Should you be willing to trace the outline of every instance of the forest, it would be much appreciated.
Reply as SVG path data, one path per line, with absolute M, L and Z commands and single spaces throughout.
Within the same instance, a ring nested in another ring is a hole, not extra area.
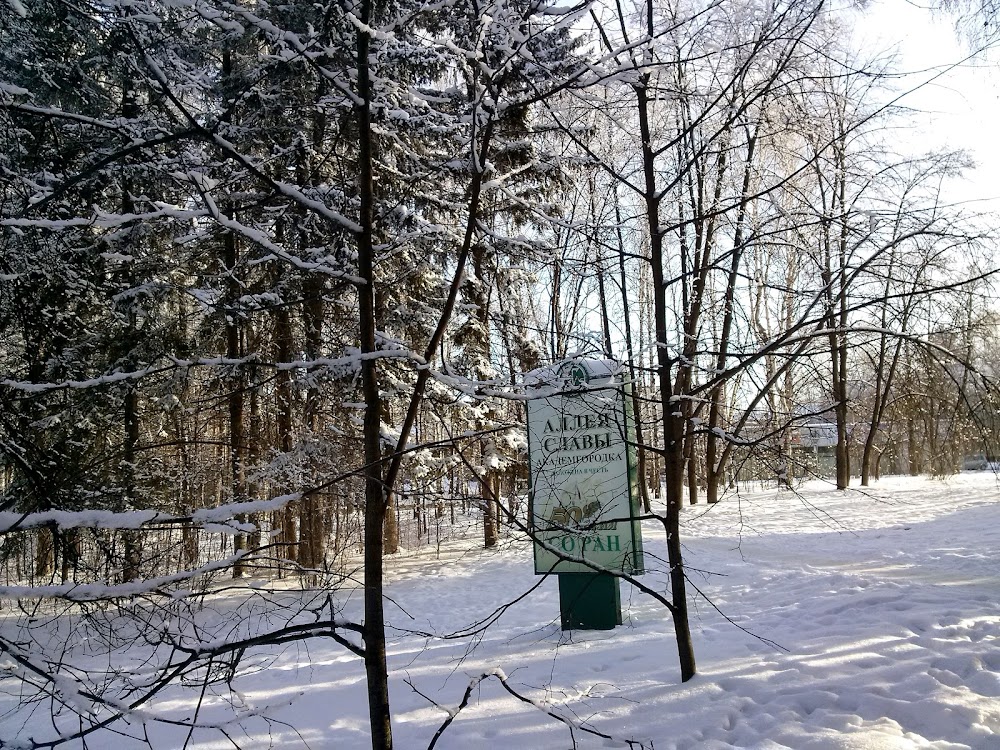
M 683 680 L 695 674 L 678 519 L 684 505 L 720 503 L 743 481 L 794 488 L 802 480 L 826 476 L 840 489 L 890 474 L 946 476 L 997 456 L 998 419 L 995 221 L 948 197 L 948 186 L 973 167 L 969 155 L 908 139 L 907 87 L 891 57 L 858 49 L 851 31 L 864 11 L 811 0 L 646 0 L 560 4 L 552 0 L 254 0 L 5 0 L 0 18 L 0 596 L 20 620 L 71 612 L 108 637 L 143 632 L 154 654 L 142 668 L 114 667 L 105 675 L 73 675 L 67 643 L 40 643 L 25 629 L 0 641 L 20 689 L 73 715 L 38 749 L 80 740 L 146 705 L 165 686 L 205 674 L 224 681 L 254 648 L 316 638 L 333 640 L 365 662 L 373 748 L 392 747 L 381 584 L 387 557 L 472 534 L 487 548 L 529 534 L 525 375 L 575 357 L 614 360 L 631 386 L 642 506 L 663 525 L 671 590 L 657 594 L 675 622 Z M 238 586 L 268 614 L 265 630 L 210 643 L 198 639 L 198 610 L 207 594 Z M 332 593 L 347 585 L 364 589 L 364 620 L 345 620 Z M 273 593 L 290 585 L 303 593 L 293 607 Z

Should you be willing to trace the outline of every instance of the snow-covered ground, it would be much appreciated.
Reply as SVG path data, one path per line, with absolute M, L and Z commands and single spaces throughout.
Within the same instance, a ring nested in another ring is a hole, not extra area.
M 671 620 L 661 604 L 623 584 L 624 625 L 612 631 L 560 631 L 557 580 L 534 577 L 529 546 L 511 539 L 498 551 L 483 552 L 470 542 L 389 561 L 387 613 L 394 740 L 398 749 L 427 748 L 474 678 L 498 674 L 529 703 L 510 695 L 495 675 L 482 680 L 435 744 L 440 749 L 511 747 L 523 750 L 628 747 L 628 739 L 650 748 L 794 750 L 1000 749 L 1000 483 L 989 471 L 940 480 L 886 478 L 871 489 L 838 493 L 818 482 L 793 492 L 744 492 L 710 509 L 703 505 L 685 508 L 682 529 L 692 584 L 692 625 L 699 675 L 681 685 Z M 208 693 L 193 733 L 156 722 L 147 724 L 151 745 L 159 750 L 233 748 L 363 748 L 369 745 L 364 673 L 360 660 L 333 642 L 312 641 L 252 656 L 254 670 L 232 681 L 244 718 L 234 723 L 231 706 Z M 25 722 L 16 694 L 0 692 L 0 741 L 46 735 L 42 709 Z M 642 583 L 666 592 L 663 529 L 648 523 L 644 528 L 649 571 Z M 191 717 L 201 686 L 166 691 L 153 708 L 166 715 Z M 125 735 L 91 736 L 88 748 L 144 747 Z M 360 620 L 361 596 L 345 592 L 344 614 Z M 494 620 L 486 630 L 469 637 L 460 634 L 485 618 Z M 137 716 L 130 733 L 141 737 Z

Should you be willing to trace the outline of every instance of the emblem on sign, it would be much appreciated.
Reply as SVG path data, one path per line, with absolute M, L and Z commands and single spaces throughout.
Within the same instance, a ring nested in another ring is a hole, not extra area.
M 570 362 L 563 365 L 559 370 L 557 375 L 568 387 L 581 388 L 590 382 L 590 375 L 585 366 L 578 362 Z

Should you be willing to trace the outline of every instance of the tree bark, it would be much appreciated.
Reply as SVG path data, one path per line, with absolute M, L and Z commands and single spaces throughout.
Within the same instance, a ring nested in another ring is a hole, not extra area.
M 649 116 L 650 105 L 644 76 L 641 84 L 635 87 L 641 139 L 644 180 L 644 198 L 650 241 L 657 360 L 656 365 L 663 411 L 664 457 L 666 480 L 666 509 L 665 524 L 671 587 L 671 609 L 680 664 L 682 682 L 690 679 L 697 673 L 688 617 L 685 575 L 679 531 L 680 512 L 683 501 L 684 463 L 683 449 L 684 425 L 679 393 L 675 395 L 671 375 L 672 363 L 667 348 L 667 311 L 663 269 L 663 232 L 659 220 L 659 198 L 656 181 L 655 156 L 652 149 Z M 652 12 L 650 7 L 650 27 L 652 31 Z
M 735 310 L 736 289 L 740 278 L 746 216 L 749 201 L 753 159 L 755 155 L 756 137 L 756 132 L 748 138 L 746 161 L 743 173 L 742 186 L 733 242 L 733 249 L 724 297 L 724 311 L 715 366 L 716 373 L 726 370 Z M 724 383 L 720 383 L 711 390 L 708 426 L 709 431 L 706 437 L 706 501 L 711 504 L 718 502 L 725 469 L 724 457 L 728 457 L 728 451 L 719 456 L 718 443 L 722 439 L 718 434 L 723 409 Z
M 232 502 L 243 502 L 245 498 L 244 436 L 245 432 L 244 417 L 245 404 L 242 368 L 237 365 L 233 376 L 228 379 L 228 425 L 230 452 L 230 497 Z M 227 231 L 224 237 L 224 264 L 231 279 L 225 326 L 227 347 L 226 355 L 229 360 L 238 360 L 242 355 L 240 323 L 237 302 L 240 292 L 236 277 L 238 254 L 236 239 L 232 231 Z M 240 533 L 234 536 L 234 554 L 246 550 L 246 534 Z M 244 575 L 244 565 L 242 560 L 237 560 L 233 567 L 233 577 L 238 578 Z
M 276 413 L 275 418 L 279 451 L 287 456 L 293 449 L 293 380 L 291 371 L 287 369 L 279 369 L 276 375 Z M 276 310 L 274 321 L 274 336 L 277 352 L 277 359 L 279 363 L 291 362 L 294 345 L 290 315 L 287 307 L 282 306 Z M 275 522 L 281 530 L 282 556 L 293 562 L 297 559 L 296 530 L 296 508 L 290 504 L 277 511 Z
M 360 5 L 360 27 L 357 36 L 358 99 L 355 108 L 360 144 L 359 184 L 360 200 L 360 230 L 357 234 L 359 281 L 358 287 L 360 344 L 364 357 L 361 364 L 364 403 L 363 434 L 365 469 L 364 625 L 363 634 L 372 748 L 376 750 L 392 750 L 392 740 L 383 601 L 383 531 L 388 500 L 383 485 L 381 438 L 381 419 L 382 409 L 376 353 L 377 349 L 375 297 L 374 246 L 374 147 L 371 126 L 371 106 L 372 90 L 369 66 L 371 41 L 372 3 L 367 0 Z

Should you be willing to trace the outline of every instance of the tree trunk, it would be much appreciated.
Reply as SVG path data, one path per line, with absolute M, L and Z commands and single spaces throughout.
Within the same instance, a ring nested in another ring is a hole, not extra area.
M 659 219 L 659 195 L 656 181 L 655 156 L 652 150 L 649 118 L 648 79 L 644 77 L 641 84 L 635 87 L 642 148 L 645 205 L 650 243 L 657 359 L 656 364 L 663 413 L 664 455 L 666 482 L 666 509 L 665 526 L 671 587 L 671 609 L 680 664 L 682 682 L 691 679 L 697 672 L 688 617 L 685 574 L 679 531 L 679 521 L 683 498 L 684 465 L 683 448 L 684 426 L 679 394 L 675 397 L 671 376 L 671 362 L 667 347 L 667 310 L 663 271 L 663 232 Z M 652 34 L 651 5 L 649 5 L 650 29 Z
M 699 463 L 697 456 L 698 440 L 693 430 L 687 429 L 684 441 L 684 459 L 686 468 L 687 478 L 688 503 L 692 505 L 697 504 L 699 500 Z M 685 423 L 689 424 L 690 415 L 685 415 Z
M 847 180 L 843 142 L 838 142 L 835 148 L 837 171 L 837 196 L 836 200 L 837 212 L 840 216 L 840 232 L 837 240 L 836 297 L 836 315 L 831 304 L 831 349 L 833 380 L 832 384 L 837 428 L 836 463 L 836 486 L 840 491 L 849 488 L 851 474 L 848 438 L 849 421 L 848 404 L 848 385 L 847 364 L 848 358 L 847 331 L 847 253 L 846 184 Z
M 361 364 L 364 405 L 363 435 L 365 470 L 364 626 L 363 634 L 372 748 L 376 750 L 392 750 L 392 741 L 383 602 L 383 551 L 385 518 L 388 504 L 383 482 L 381 435 L 382 406 L 379 385 L 377 361 L 373 356 L 377 351 L 374 256 L 374 150 L 370 108 L 373 95 L 369 70 L 371 37 L 372 3 L 366 0 L 359 7 L 361 24 L 357 34 L 357 75 L 358 99 L 355 107 L 360 143 L 359 185 L 360 199 L 360 230 L 357 234 L 359 285 L 359 325 L 361 349 L 366 356 Z
M 244 439 L 245 433 L 244 417 L 245 403 L 244 384 L 242 368 L 235 365 L 235 372 L 228 382 L 228 426 L 230 450 L 230 501 L 241 502 L 246 501 L 244 455 L 245 443 Z M 227 359 L 238 360 L 242 355 L 240 321 L 236 301 L 241 293 L 236 279 L 237 245 L 234 234 L 227 231 L 224 237 L 224 263 L 230 277 L 229 304 L 226 316 Z M 234 555 L 246 549 L 246 534 L 239 533 L 234 536 Z M 233 564 L 233 578 L 241 578 L 245 570 L 243 560 L 239 559 Z
M 46 580 L 53 574 L 55 552 L 54 537 L 52 529 L 45 527 L 40 527 L 36 533 L 36 539 L 34 573 L 35 577 L 40 580 Z
M 398 553 L 400 544 L 398 519 L 396 510 L 397 498 L 397 492 L 387 492 L 388 502 L 384 525 L 384 553 L 388 555 Z
M 911 412 L 907 417 L 907 447 L 908 473 L 912 476 L 918 476 L 921 472 L 921 464 L 920 453 L 917 444 L 915 420 Z
M 302 498 L 299 504 L 299 563 L 303 568 L 318 569 L 323 565 L 325 553 L 325 542 L 321 494 L 312 493 Z M 303 308 L 303 317 L 306 359 L 313 361 L 322 356 L 323 323 L 325 306 L 324 301 L 325 284 L 323 279 L 310 279 L 305 286 L 305 300 Z M 318 386 L 311 385 L 306 394 L 304 421 L 309 431 L 310 440 L 317 446 L 324 426 L 320 410 L 321 395 Z M 321 460 L 319 456 L 311 456 L 308 462 L 308 483 L 312 486 L 321 483 L 320 470 L 316 464 Z
M 625 245 L 622 230 L 622 221 L 616 183 L 614 199 L 615 223 L 619 251 L 618 256 L 618 266 L 624 315 L 623 319 L 626 355 L 629 369 L 630 391 L 637 444 L 636 448 L 637 472 L 639 479 L 639 489 L 642 509 L 647 514 L 651 512 L 651 505 L 644 435 L 643 414 L 641 409 L 640 388 L 634 341 L 632 331 L 625 258 Z
M 293 383 L 291 370 L 281 368 L 276 375 L 276 426 L 279 450 L 287 456 L 292 452 L 294 446 L 292 421 L 293 407 Z M 274 333 L 278 363 L 287 363 L 291 361 L 294 343 L 290 315 L 287 307 L 282 306 L 276 310 L 274 321 Z M 275 522 L 281 531 L 282 557 L 294 562 L 297 558 L 296 531 L 296 508 L 290 504 L 277 511 Z
M 122 510 L 130 510 L 134 505 L 134 498 L 136 493 L 135 478 L 135 470 L 136 450 L 139 440 L 138 398 L 135 386 L 129 385 L 124 401 L 125 413 L 125 437 L 124 456 L 126 484 L 124 493 L 126 505 Z M 122 580 L 126 582 L 140 578 L 140 552 L 139 535 L 136 531 L 126 529 L 121 531 L 123 555 Z
M 244 374 L 241 366 L 234 365 L 234 373 L 228 380 L 228 425 L 230 452 L 230 502 L 242 502 L 246 500 L 244 456 Z M 227 279 L 225 315 L 226 357 L 230 360 L 237 360 L 242 356 L 241 337 L 241 314 L 238 301 L 243 293 L 237 274 L 239 251 L 235 234 L 230 230 L 226 230 L 223 236 L 223 263 Z M 222 77 L 225 84 L 234 74 L 232 51 L 228 44 L 223 48 L 222 65 Z M 234 555 L 246 549 L 246 534 L 239 533 L 234 536 Z M 244 575 L 244 564 L 241 558 L 234 563 L 232 573 L 235 579 Z M 226 206 L 225 211 L 227 218 L 236 218 L 232 206 Z M 238 521 L 246 520 L 238 516 Z
M 493 472 L 485 471 L 481 479 L 481 492 L 484 529 L 484 548 L 491 548 L 496 546 L 498 539 L 495 508 L 497 500 L 494 488 Z
M 756 149 L 756 133 L 748 137 L 746 161 L 743 173 L 740 201 L 737 216 L 730 265 L 724 297 L 724 311 L 715 366 L 715 373 L 721 373 L 726 370 L 735 310 L 736 289 L 740 279 L 744 229 L 750 194 L 752 167 Z M 719 501 L 719 489 L 725 473 L 725 460 L 718 454 L 718 442 L 722 439 L 719 434 L 725 390 L 725 382 L 721 381 L 711 390 L 708 426 L 709 430 L 706 436 L 707 503 L 714 503 Z M 723 456 L 728 457 L 729 453 L 724 451 Z
M 124 399 L 124 428 L 125 440 L 123 448 L 124 490 L 121 510 L 134 509 L 137 492 L 136 483 L 136 452 L 140 437 L 139 408 L 137 384 L 128 383 Z M 138 580 L 140 574 L 139 534 L 133 530 L 121 530 L 123 552 L 122 581 Z M 131 119 L 138 115 L 138 109 L 130 80 L 123 81 L 122 112 L 124 118 Z M 131 182 L 126 172 L 122 178 L 121 212 L 125 215 L 135 214 Z M 132 303 L 128 303 L 126 337 L 130 343 L 139 339 L 137 319 Z M 133 261 L 124 264 L 127 286 L 133 289 L 136 283 Z

